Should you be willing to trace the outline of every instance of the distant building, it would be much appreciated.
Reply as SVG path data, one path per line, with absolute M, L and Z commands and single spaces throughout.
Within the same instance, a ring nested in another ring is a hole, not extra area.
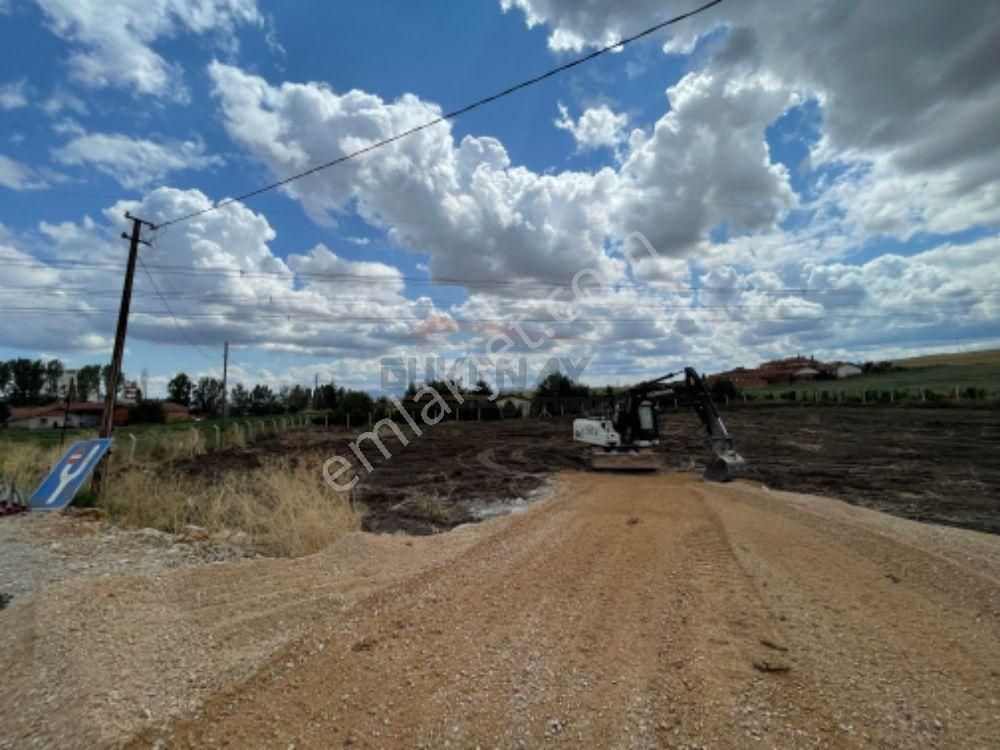
M 827 363 L 819 362 L 813 357 L 798 356 L 762 362 L 757 368 L 750 369 L 741 367 L 708 376 L 707 381 L 711 384 L 719 380 L 728 379 L 740 388 L 756 388 L 779 384 L 788 384 L 793 382 L 851 377 L 862 373 L 862 369 L 853 363 L 836 361 Z
M 531 398 L 518 394 L 500 394 L 493 403 L 499 408 L 507 412 L 515 409 L 519 416 L 524 417 L 530 416 L 532 402 Z
M 128 404 L 133 404 L 137 402 L 142 394 L 136 381 L 132 380 L 133 381 L 125 381 L 123 385 L 119 401 Z
M 862 374 L 863 370 L 858 366 L 851 363 L 838 363 L 834 371 L 836 376 L 838 379 L 856 376 Z
M 5 425 L 10 428 L 33 429 L 68 427 L 100 427 L 104 404 L 100 403 L 80 402 L 71 402 L 68 409 L 65 403 L 55 403 L 48 406 L 13 408 Z M 115 405 L 114 425 L 123 425 L 127 422 L 128 408 L 123 405 Z
M 805 367 L 793 373 L 791 376 L 790 382 L 810 381 L 815 379 L 821 374 L 819 369 L 811 367 Z

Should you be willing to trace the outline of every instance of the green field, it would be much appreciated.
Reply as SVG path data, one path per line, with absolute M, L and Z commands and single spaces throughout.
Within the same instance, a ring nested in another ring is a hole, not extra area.
M 990 349 L 966 352 L 942 353 L 896 360 L 892 363 L 898 367 L 911 368 L 926 368 L 940 366 L 987 365 L 995 365 L 1000 366 L 1000 349 Z
M 920 388 L 943 395 L 953 394 L 956 386 L 961 390 L 972 388 L 985 390 L 988 396 L 1000 397 L 1000 361 L 994 364 L 972 364 L 927 366 L 921 367 L 909 366 L 905 369 L 878 374 L 866 374 L 838 380 L 817 381 L 794 384 L 778 384 L 756 389 L 746 389 L 750 393 L 757 394 L 786 392 L 793 390 L 811 395 L 815 391 L 841 391 L 853 395 L 862 391 L 890 391 L 918 393 Z M 902 362 L 897 366 L 904 366 Z

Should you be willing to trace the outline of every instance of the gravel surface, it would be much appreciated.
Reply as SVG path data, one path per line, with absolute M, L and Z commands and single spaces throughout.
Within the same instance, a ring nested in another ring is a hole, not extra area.
M 34 513 L 0 518 L 0 592 L 13 600 L 50 584 L 67 579 L 149 574 L 179 567 L 234 560 L 246 556 L 242 550 L 231 545 L 217 544 L 192 538 L 200 535 L 195 528 L 189 536 L 165 534 L 154 529 L 125 531 L 102 521 L 100 512 L 86 510 L 71 514 L 53 513 Z
M 432 537 L 349 535 L 323 552 L 300 560 L 258 560 L 123 578 L 63 581 L 15 602 L 0 614 L 0 747 L 432 747 L 729 747 L 761 746 L 990 747 L 1000 733 L 997 684 L 1000 673 L 1000 537 L 971 531 L 925 525 L 823 498 L 767 490 L 745 482 L 713 486 L 682 475 L 644 476 L 568 474 L 557 496 L 513 515 Z

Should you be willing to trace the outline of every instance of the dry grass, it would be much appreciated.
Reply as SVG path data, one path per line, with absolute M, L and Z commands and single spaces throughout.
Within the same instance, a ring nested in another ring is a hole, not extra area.
M 32 443 L 5 443 L 0 451 L 0 474 L 6 484 L 14 484 L 26 498 L 49 472 L 66 448 L 55 445 L 48 446 Z
M 347 493 L 338 493 L 324 483 L 320 468 L 321 459 L 293 464 L 280 460 L 246 473 L 230 472 L 210 480 L 195 479 L 161 466 L 155 470 L 137 467 L 117 473 L 109 483 L 108 492 L 102 503 L 116 522 L 133 527 L 152 527 L 176 533 L 188 525 L 200 526 L 209 532 L 242 531 L 249 535 L 253 549 L 268 555 L 296 557 L 319 551 L 349 532 L 360 529 L 363 511 Z

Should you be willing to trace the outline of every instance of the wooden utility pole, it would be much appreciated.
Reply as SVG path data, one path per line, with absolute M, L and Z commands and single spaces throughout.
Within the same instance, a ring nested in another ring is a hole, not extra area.
M 227 385 L 229 350 L 229 343 L 227 340 L 224 344 L 224 362 L 222 384 L 222 416 L 223 420 L 227 420 L 228 414 Z
M 140 237 L 143 225 L 155 230 L 156 225 L 125 212 L 125 218 L 133 222 L 131 234 L 122 233 L 122 238 L 129 240 L 130 244 L 113 352 L 110 371 L 106 386 L 107 391 L 99 434 L 101 438 L 110 437 L 113 427 L 117 389 L 121 371 L 121 363 L 124 350 L 138 248 L 140 244 L 150 245 Z M 107 457 L 104 457 L 95 469 L 94 477 L 95 485 L 99 493 L 103 493 L 106 475 Z

